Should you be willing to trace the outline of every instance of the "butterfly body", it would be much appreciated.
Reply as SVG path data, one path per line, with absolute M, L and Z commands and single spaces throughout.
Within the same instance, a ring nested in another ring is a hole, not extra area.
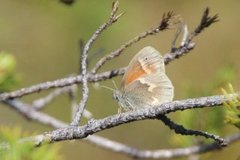
M 128 66 L 121 83 L 121 89 L 114 91 L 113 96 L 118 102 L 121 108 L 126 111 L 133 110 L 140 108 L 159 105 L 166 102 L 172 101 L 173 97 L 173 92 L 174 88 L 171 82 L 165 73 L 165 67 L 163 58 L 157 50 L 152 47 L 148 46 L 139 51 L 131 61 Z

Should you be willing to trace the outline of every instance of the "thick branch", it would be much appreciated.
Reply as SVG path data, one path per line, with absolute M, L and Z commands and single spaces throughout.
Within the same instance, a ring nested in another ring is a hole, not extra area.
M 165 114 L 176 111 L 189 109 L 196 108 L 212 107 L 222 105 L 224 101 L 229 101 L 223 96 L 209 96 L 211 97 L 206 97 L 191 99 L 189 99 L 167 103 L 160 105 L 161 106 L 152 107 L 141 109 L 134 111 L 123 113 L 119 115 L 110 116 L 99 120 L 93 120 L 89 121 L 89 123 L 83 126 L 79 127 L 69 127 L 56 130 L 41 135 L 42 139 L 41 143 L 38 140 L 38 145 L 45 141 L 55 142 L 58 141 L 77 139 L 81 139 L 98 132 L 109 128 L 115 127 L 122 124 L 140 120 L 149 119 L 157 119 L 161 114 Z
M 21 115 L 30 120 L 32 120 L 51 127 L 55 128 L 55 129 L 67 127 L 69 125 L 68 124 L 55 118 L 48 115 L 44 113 L 37 111 L 31 106 L 18 100 L 6 100 L 5 103 L 6 104 L 12 109 L 19 112 Z M 118 150 L 125 150 L 125 147 L 129 147 L 128 146 L 100 136 L 94 135 L 92 135 L 82 139 L 89 143 L 96 145 L 99 147 L 103 148 L 116 152 L 121 152 Z M 3 149 L 8 148 L 7 145 L 1 143 L 0 145 L 0 149 Z
M 217 143 L 205 144 L 190 147 L 186 148 L 171 149 L 155 150 L 140 150 L 136 148 L 132 147 L 101 137 L 93 135 L 83 139 L 96 145 L 112 151 L 122 153 L 132 157 L 139 158 L 152 158 L 156 159 L 163 158 L 167 158 L 182 157 L 187 156 L 193 154 L 203 153 L 219 149 L 219 145 Z M 23 110 L 22 114 L 27 114 L 27 117 L 31 119 L 36 120 L 41 123 L 49 125 L 55 128 L 61 128 L 66 127 L 68 125 L 55 119 L 51 122 L 52 121 L 45 121 L 46 117 L 49 119 L 47 115 L 43 113 L 44 117 L 40 112 L 33 110 L 30 112 L 26 110 L 30 110 L 25 104 L 15 100 L 12 101 L 6 101 L 13 107 L 19 106 L 18 109 L 24 107 L 20 110 Z M 221 105 L 226 99 L 222 96 L 214 96 L 212 97 L 205 97 L 197 99 L 191 99 L 182 101 L 172 102 L 172 105 L 177 102 L 180 110 L 191 108 L 194 108 L 193 103 L 196 102 L 195 107 L 201 107 L 215 105 Z M 228 143 L 232 143 L 236 141 L 240 140 L 240 134 L 235 134 L 224 138 Z M 31 139 L 40 144 L 45 140 L 47 140 L 45 135 L 40 135 Z M 90 121 L 87 125 L 94 125 L 97 121 Z M 164 107 L 165 106 L 159 106 L 159 108 Z M 187 105 L 184 108 L 183 104 Z M 168 110 L 173 110 L 168 107 Z M 125 113 L 126 115 L 130 113 Z M 123 114 L 120 117 L 125 115 Z

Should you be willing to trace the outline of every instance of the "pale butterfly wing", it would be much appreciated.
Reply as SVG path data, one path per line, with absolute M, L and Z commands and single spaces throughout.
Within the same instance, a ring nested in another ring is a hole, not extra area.
M 139 77 L 140 77 L 147 73 L 149 74 L 153 71 L 156 72 L 161 72 L 165 73 L 165 67 L 163 58 L 157 50 L 152 47 L 148 46 L 138 52 L 130 62 L 124 75 L 122 79 L 121 87 L 124 89 L 131 83 Z M 153 70 L 151 71 L 150 69 L 149 71 L 149 68 Z
M 130 104 L 133 109 L 140 108 L 148 106 L 153 106 L 160 105 L 160 104 L 172 101 L 174 94 L 174 88 L 171 82 L 168 77 L 164 73 L 160 74 L 159 73 L 156 73 L 142 77 L 139 79 L 133 82 L 128 86 L 126 91 L 124 93 L 124 97 L 129 104 Z
M 129 104 L 129 109 L 134 109 L 143 107 L 148 106 L 152 106 L 159 105 L 166 102 L 172 101 L 174 93 L 174 88 L 171 82 L 165 73 L 165 67 L 163 58 L 158 51 L 151 47 L 146 47 L 140 51 L 133 59 L 130 63 L 125 74 L 123 78 L 122 84 L 123 98 L 125 103 Z

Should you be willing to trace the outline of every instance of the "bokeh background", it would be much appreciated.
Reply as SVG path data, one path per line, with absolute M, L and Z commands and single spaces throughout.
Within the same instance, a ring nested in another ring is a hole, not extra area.
M 125 15 L 116 23 L 101 35 L 94 45 L 89 54 L 90 58 L 90 68 L 102 56 L 112 51 L 128 40 L 159 23 L 164 12 L 172 11 L 180 15 L 191 31 L 199 23 L 203 10 L 209 5 L 211 15 L 218 13 L 220 21 L 204 31 L 204 32 L 194 39 L 197 47 L 187 55 L 173 62 L 167 66 L 167 73 L 175 87 L 175 99 L 181 99 L 199 96 L 205 96 L 213 94 L 221 94 L 220 89 L 227 82 L 231 82 L 235 89 L 239 89 L 240 58 L 239 49 L 240 38 L 239 34 L 240 22 L 239 13 L 240 1 L 234 0 L 224 1 L 198 0 L 193 2 L 189 0 L 182 1 L 174 0 L 170 1 L 164 0 L 121 0 L 119 11 L 126 11 Z M 17 70 L 21 75 L 21 82 L 15 89 L 65 77 L 79 73 L 79 39 L 86 41 L 97 28 L 108 19 L 111 8 L 112 0 L 97 1 L 77 0 L 71 5 L 66 5 L 56 0 L 0 0 L 0 50 L 7 51 L 15 56 L 17 63 Z M 181 135 L 175 135 L 159 121 L 146 120 L 123 125 L 99 133 L 97 134 L 141 149 L 160 149 L 172 148 L 186 145 Z M 82 141 L 71 141 L 61 142 L 60 153 L 64 159 L 120 159 L 129 159 L 128 157 L 108 151 Z M 175 30 L 171 29 L 165 32 L 149 37 L 129 48 L 118 58 L 106 64 L 100 71 L 126 66 L 135 53 L 145 46 L 150 45 L 156 48 L 162 53 L 169 51 Z M 118 105 L 112 98 L 112 92 L 104 89 L 97 89 L 90 85 L 90 95 L 87 107 L 93 114 L 96 119 L 116 114 Z M 34 122 L 29 122 L 16 112 L 1 104 L 0 109 L 0 126 L 21 126 L 22 129 L 31 133 L 41 133 L 52 129 Z M 45 112 L 62 120 L 69 122 L 71 118 L 70 113 L 70 104 L 66 95 L 62 95 L 46 107 Z M 239 142 L 223 150 L 202 155 L 200 159 L 237 159 L 239 155 Z M 198 112 L 192 122 L 195 129 L 200 128 L 206 131 L 211 131 L 211 127 L 219 126 L 219 118 L 213 123 L 211 118 L 203 116 L 211 111 L 205 108 L 203 112 Z M 238 131 L 234 127 L 224 124 L 220 129 L 212 131 L 223 136 Z M 48 93 L 46 91 L 21 98 L 26 102 L 29 102 Z M 183 122 L 183 111 L 170 115 L 175 119 Z M 99 83 L 113 88 L 111 80 Z M 119 85 L 121 77 L 116 77 L 115 81 Z M 191 139 L 187 144 L 196 144 L 196 141 Z M 221 111 L 218 117 L 223 116 Z

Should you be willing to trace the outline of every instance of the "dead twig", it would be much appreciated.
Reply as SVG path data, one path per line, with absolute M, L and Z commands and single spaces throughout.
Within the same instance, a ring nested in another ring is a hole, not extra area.
M 59 88 L 55 90 L 46 96 L 39 99 L 34 100 L 32 103 L 33 108 L 37 109 L 35 110 L 40 110 L 42 109 L 48 104 L 54 100 L 52 99 L 54 99 L 58 96 L 64 93 L 67 93 L 74 89 L 73 86 L 66 86 L 68 87 Z
M 203 30 L 216 22 L 218 22 L 218 16 L 216 13 L 214 16 L 210 16 L 209 13 L 209 8 L 206 8 L 204 12 L 203 13 L 200 24 L 199 24 L 193 32 L 189 35 L 189 33 L 186 25 L 183 25 L 183 29 L 184 33 L 181 43 L 182 44 L 178 47 L 175 47 L 175 45 L 173 45 L 169 53 L 164 54 L 165 64 L 167 64 L 171 61 L 180 57 L 192 50 L 195 46 L 195 44 L 196 43 L 192 42 L 193 38 L 203 31 Z M 179 36 L 179 34 L 176 34 L 174 40 L 173 39 L 173 44 Z
M 202 136 L 206 138 L 210 138 L 212 139 L 222 146 L 226 146 L 227 145 L 223 138 L 220 137 L 216 135 L 201 131 L 188 129 L 184 128 L 182 125 L 177 124 L 170 119 L 165 115 L 159 115 L 158 119 L 160 120 L 171 129 L 175 131 L 175 133 L 183 135 L 187 135 Z
M 124 14 L 122 13 L 116 16 L 116 13 L 118 9 L 119 2 L 117 1 L 115 2 L 113 2 L 111 15 L 110 16 L 109 20 L 105 23 L 101 25 L 91 37 L 85 45 L 83 49 L 81 61 L 82 80 L 82 100 L 81 100 L 74 117 L 71 123 L 71 126 L 75 126 L 79 125 L 82 115 L 85 109 L 86 103 L 88 98 L 89 88 L 88 90 L 87 72 L 87 54 L 94 41 L 98 38 L 100 34 L 115 22 Z
M 144 32 L 134 38 L 130 40 L 124 44 L 119 48 L 116 50 L 112 52 L 106 56 L 100 59 L 93 68 L 91 72 L 93 74 L 94 74 L 108 61 L 118 56 L 127 48 L 145 38 L 150 35 L 154 35 L 160 32 L 161 31 L 168 29 L 169 26 L 173 24 L 171 22 L 173 18 L 174 20 L 175 14 L 174 16 L 173 12 L 170 12 L 166 13 L 168 14 L 164 13 L 161 21 L 159 25 L 155 27 L 154 28 Z

